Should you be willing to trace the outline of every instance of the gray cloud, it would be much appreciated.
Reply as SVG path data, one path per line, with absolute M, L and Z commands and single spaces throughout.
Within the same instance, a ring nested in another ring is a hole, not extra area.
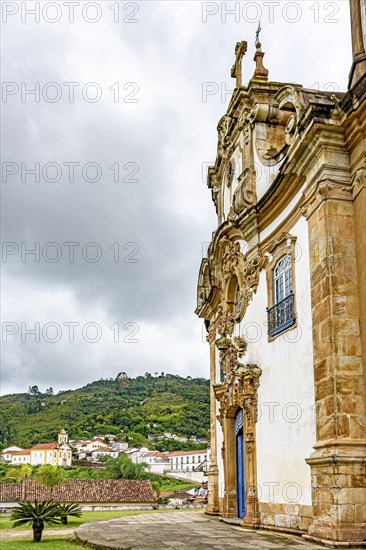
M 247 82 L 253 71 L 254 36 L 257 23 L 241 17 L 238 24 L 229 15 L 223 24 L 220 12 L 203 23 L 201 2 L 139 2 L 138 24 L 114 23 L 109 1 L 103 3 L 103 18 L 93 25 L 77 17 L 72 25 L 63 19 L 58 24 L 22 22 L 14 15 L 3 26 L 3 80 L 19 84 L 39 82 L 41 89 L 49 82 L 59 83 L 63 97 L 56 103 L 34 101 L 29 95 L 23 104 L 18 93 L 2 105 L 3 132 L 2 161 L 28 165 L 57 163 L 63 168 L 60 182 L 35 181 L 28 175 L 23 183 L 18 173 L 2 183 L 2 220 L 4 241 L 32 246 L 55 242 L 63 249 L 59 262 L 35 261 L 29 255 L 23 264 L 19 252 L 2 264 L 4 301 L 3 320 L 18 323 L 20 331 L 3 345 L 2 392 L 25 390 L 30 383 L 67 389 L 103 376 L 113 376 L 125 369 L 131 376 L 149 370 L 208 376 L 207 351 L 202 342 L 201 323 L 194 317 L 196 282 L 204 242 L 209 241 L 216 222 L 209 192 L 202 180 L 202 163 L 214 161 L 216 150 L 216 123 L 228 105 L 217 94 L 202 102 L 202 82 L 215 82 L 220 90 L 232 90 L 233 84 L 229 76 L 236 40 L 248 39 L 250 49 L 244 60 L 244 78 Z M 331 2 L 338 10 L 338 23 L 325 23 L 331 15 L 320 2 L 318 15 L 304 2 L 298 2 L 302 15 L 296 24 L 283 19 L 283 1 L 272 24 L 263 2 L 256 3 L 263 9 L 261 38 L 271 79 L 323 86 L 331 81 L 344 90 L 350 64 L 350 39 L 347 2 Z M 41 336 L 39 344 L 29 335 L 22 344 L 20 323 L 44 325 L 52 321 L 63 327 L 63 322 L 98 323 L 104 332 L 99 342 L 92 344 L 79 337 L 71 344 L 64 330 L 59 343 L 49 343 Z M 113 343 L 113 331 L 107 328 L 117 322 L 123 327 L 129 321 L 138 324 L 138 343 Z M 122 168 L 129 162 L 138 164 L 138 182 L 114 182 L 111 166 L 118 161 L 123 179 L 131 170 Z M 123 98 L 135 88 L 122 89 L 125 83 L 136 82 L 138 103 L 115 102 L 111 87 L 118 81 Z M 88 82 L 97 82 L 104 94 L 98 103 L 89 103 L 81 97 L 81 88 Z M 83 179 L 80 167 L 97 162 L 103 172 L 100 181 L 93 183 Z M 86 261 L 81 254 L 82 246 L 96 241 L 103 252 L 97 263 Z M 115 262 L 111 246 L 119 242 L 122 259 L 135 249 L 125 243 L 137 243 L 137 263 Z M 68 102 L 66 82 L 81 82 L 75 89 L 75 103 Z M 71 183 L 64 162 L 80 162 Z M 66 242 L 78 242 L 73 263 L 69 263 Z

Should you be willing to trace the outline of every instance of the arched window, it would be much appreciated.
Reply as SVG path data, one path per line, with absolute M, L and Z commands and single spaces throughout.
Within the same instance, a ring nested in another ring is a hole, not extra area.
M 240 313 L 242 305 L 242 299 L 239 286 L 238 284 L 236 288 L 235 301 L 235 313 Z
M 285 255 L 278 260 L 273 270 L 273 307 L 267 308 L 268 320 L 268 332 L 269 336 L 275 336 L 293 325 L 296 321 L 294 307 L 293 281 L 292 266 L 292 259 L 290 255 Z
M 287 255 L 280 259 L 276 266 L 274 270 L 274 304 L 276 304 L 291 294 L 292 290 L 292 270 L 291 257 Z

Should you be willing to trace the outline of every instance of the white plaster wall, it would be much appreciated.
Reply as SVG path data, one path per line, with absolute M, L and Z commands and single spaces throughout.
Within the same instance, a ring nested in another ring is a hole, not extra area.
M 302 196 L 303 196 L 303 190 L 306 186 L 306 184 L 301 188 L 289 204 L 281 212 L 271 224 L 270 224 L 261 232 L 260 237 L 261 240 L 265 239 L 269 235 L 273 232 L 280 223 L 284 221 L 287 216 L 292 212 Z
M 241 324 L 241 331 L 248 339 L 248 348 L 243 362 L 256 363 L 262 370 L 259 392 L 259 419 L 257 425 L 257 460 L 259 493 L 260 501 L 265 502 L 311 504 L 310 481 L 310 469 L 304 459 L 310 456 L 315 439 L 314 393 L 309 262 L 307 221 L 302 217 L 290 232 L 297 237 L 297 256 L 295 266 L 295 298 L 298 317 L 298 327 L 279 336 L 273 342 L 268 342 L 266 309 L 267 305 L 267 290 L 266 273 L 262 269 L 257 292 L 249 305 L 244 319 Z
M 253 147 L 254 164 L 256 171 L 256 186 L 257 202 L 262 197 L 269 188 L 278 172 L 280 168 L 283 161 L 281 161 L 274 166 L 270 167 L 263 165 L 258 156 L 255 147 Z

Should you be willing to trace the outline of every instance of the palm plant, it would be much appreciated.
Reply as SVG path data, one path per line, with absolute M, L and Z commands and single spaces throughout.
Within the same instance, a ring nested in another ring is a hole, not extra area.
M 79 517 L 81 517 L 82 513 L 82 509 L 79 504 L 60 504 L 59 507 L 59 514 L 61 521 L 62 524 L 67 524 L 68 522 L 68 516 Z
M 16 527 L 31 524 L 33 531 L 33 542 L 41 542 L 42 534 L 45 524 L 57 524 L 61 522 L 59 510 L 59 503 L 55 501 L 45 501 L 38 503 L 36 499 L 34 505 L 30 502 L 20 502 L 18 508 L 16 508 L 12 511 L 11 518 L 14 522 L 12 527 Z

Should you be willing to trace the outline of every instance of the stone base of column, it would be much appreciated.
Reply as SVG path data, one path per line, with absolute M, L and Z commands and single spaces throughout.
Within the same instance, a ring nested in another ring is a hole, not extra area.
M 236 490 L 232 491 L 225 491 L 225 493 L 223 505 L 224 506 L 222 516 L 225 518 L 236 518 L 237 516 Z
M 364 441 L 350 442 L 335 441 L 316 446 L 316 451 L 306 462 L 310 465 L 312 480 L 313 521 L 309 528 L 309 535 L 318 540 L 324 540 L 342 543 L 358 543 L 366 540 L 366 446 Z
M 260 525 L 260 517 L 258 499 L 258 497 L 248 496 L 246 500 L 246 511 L 245 516 L 241 524 L 244 527 L 256 527 Z
M 216 515 L 219 513 L 218 492 L 218 478 L 219 472 L 216 463 L 211 463 L 207 473 L 208 481 L 208 503 L 206 509 L 206 514 Z

